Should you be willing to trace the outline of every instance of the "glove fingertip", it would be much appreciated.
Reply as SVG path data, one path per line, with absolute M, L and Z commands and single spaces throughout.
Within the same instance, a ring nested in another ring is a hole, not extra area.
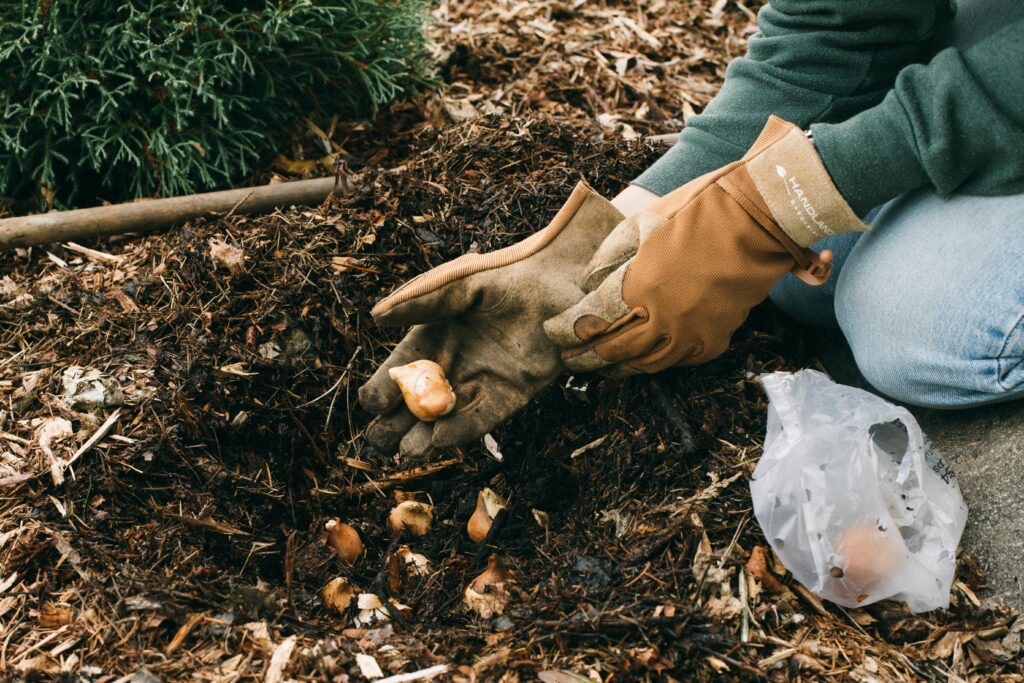
M 370 314 L 375 324 L 379 326 L 389 326 L 392 324 L 389 319 L 394 308 L 388 303 L 388 299 L 383 299 L 375 304 L 371 310 Z
M 365 432 L 365 439 L 368 444 L 385 453 L 393 453 L 403 438 L 415 425 L 418 421 L 407 410 L 402 409 L 391 414 L 376 417 L 368 426 Z
M 555 316 L 544 321 L 542 325 L 545 334 L 551 342 L 562 348 L 567 348 L 575 346 L 581 343 L 574 330 L 574 320 L 576 317 L 575 306 Z
M 380 415 L 388 412 L 396 406 L 401 393 L 390 387 L 380 387 L 377 376 L 357 389 L 358 402 L 363 409 L 375 415 Z
M 402 439 L 399 446 L 399 457 L 406 465 L 423 462 L 429 459 L 433 452 L 432 436 L 433 424 L 422 422 L 417 422 Z

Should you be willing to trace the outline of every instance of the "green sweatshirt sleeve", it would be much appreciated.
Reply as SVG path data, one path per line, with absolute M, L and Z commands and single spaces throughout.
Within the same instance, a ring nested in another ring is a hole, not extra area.
M 690 119 L 677 144 L 633 182 L 661 196 L 703 174 L 742 157 L 772 113 L 805 128 L 813 122 L 840 122 L 879 103 L 892 87 L 898 73 L 909 64 L 927 60 L 935 33 L 953 16 L 949 0 L 773 0 L 758 13 L 759 33 L 751 39 L 747 56 L 731 61 L 722 89 L 701 114 Z
M 927 65 L 914 65 L 904 70 L 882 103 L 838 124 L 819 124 L 811 127 L 823 162 L 849 204 L 861 214 L 891 198 L 921 186 L 931 185 L 942 197 L 952 193 L 1000 195 L 1024 193 L 1024 20 L 1019 20 L 962 52 L 951 48 L 941 52 Z

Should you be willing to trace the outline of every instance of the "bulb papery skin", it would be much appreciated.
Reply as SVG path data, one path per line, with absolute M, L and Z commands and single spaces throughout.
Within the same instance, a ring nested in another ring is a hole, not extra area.
M 404 529 L 415 536 L 423 536 L 429 532 L 433 522 L 432 506 L 413 500 L 405 500 L 393 508 L 389 514 L 388 521 L 389 530 L 396 535 Z
M 355 598 L 359 590 L 349 582 L 348 578 L 340 577 L 334 579 L 329 583 L 325 587 L 322 592 L 324 603 L 340 612 L 344 613 Z
M 387 372 L 399 387 L 406 405 L 412 414 L 422 421 L 432 422 L 453 412 L 456 402 L 456 396 L 441 366 L 431 360 L 421 359 L 405 365 L 391 368 Z

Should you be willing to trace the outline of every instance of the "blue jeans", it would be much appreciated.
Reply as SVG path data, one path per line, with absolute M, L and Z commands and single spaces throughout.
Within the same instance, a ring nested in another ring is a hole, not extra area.
M 819 242 L 814 249 L 834 249 L 835 261 L 831 281 L 820 287 L 811 287 L 789 274 L 774 287 L 771 298 L 786 314 L 805 324 L 840 328 L 849 344 L 860 371 L 877 390 L 905 403 L 936 408 L 966 407 L 1024 397 L 1024 196 L 940 198 L 927 189 L 899 197 L 867 215 L 871 233 L 839 235 Z

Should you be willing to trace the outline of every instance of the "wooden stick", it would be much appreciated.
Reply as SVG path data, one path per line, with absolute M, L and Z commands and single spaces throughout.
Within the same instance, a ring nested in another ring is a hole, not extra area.
M 349 194 L 353 188 L 344 178 L 339 182 L 332 176 L 327 177 L 162 199 L 145 200 L 115 205 L 0 219 L 0 250 L 11 248 L 60 242 L 96 236 L 159 230 L 177 225 L 189 219 L 223 213 L 264 213 L 281 206 L 320 204 L 330 193 Z

